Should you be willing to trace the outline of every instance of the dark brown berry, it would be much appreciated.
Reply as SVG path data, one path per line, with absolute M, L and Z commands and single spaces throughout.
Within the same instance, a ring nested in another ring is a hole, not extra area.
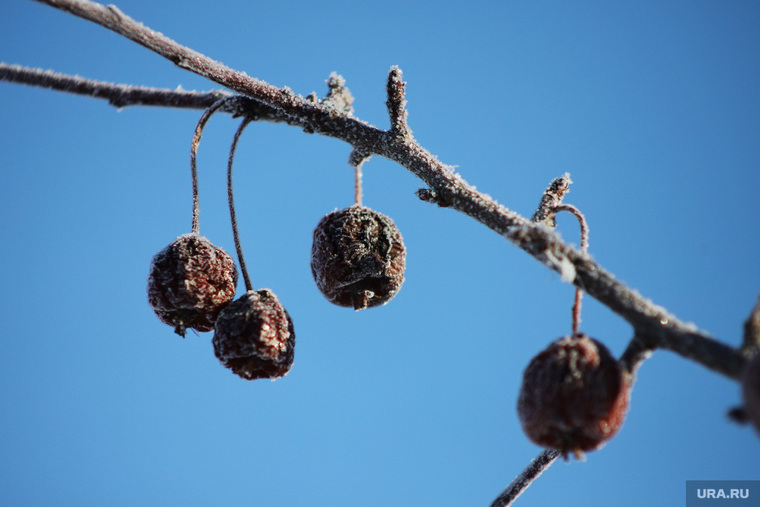
M 147 289 L 149 303 L 161 321 L 175 328 L 175 332 L 184 337 L 186 329 L 194 329 L 201 332 L 213 330 L 216 318 L 221 309 L 234 298 L 238 275 L 233 259 L 222 248 L 215 246 L 206 238 L 197 234 L 191 233 L 180 236 L 169 245 L 154 256 L 151 264 Z
M 276 379 L 288 373 L 294 360 L 295 335 L 292 320 L 274 293 L 267 289 L 251 290 L 224 308 L 217 318 L 213 343 L 215 354 L 222 364 L 244 379 L 251 380 L 262 378 Z
M 570 452 L 581 458 L 584 452 L 598 449 L 615 434 L 623 424 L 629 403 L 630 387 L 628 376 L 603 343 L 581 333 L 559 339 L 551 344 L 531 361 L 525 371 L 518 401 L 518 413 L 524 432 L 535 443 L 541 446 L 561 451 L 565 459 Z
M 327 214 L 321 219 L 314 231 L 311 258 L 311 269 L 318 288 L 329 301 L 339 306 L 352 307 L 356 310 L 385 304 L 393 298 L 402 286 L 404 279 L 406 251 L 401 234 L 390 218 L 367 207 L 356 205 Z
M 742 388 L 745 411 L 759 433 L 760 431 L 760 352 L 754 354 L 754 356 L 748 363 L 744 371 L 742 378 Z

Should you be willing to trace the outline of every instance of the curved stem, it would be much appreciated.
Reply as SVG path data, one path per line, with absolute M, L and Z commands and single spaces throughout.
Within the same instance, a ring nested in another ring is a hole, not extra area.
M 192 193 L 193 206 L 192 227 L 192 231 L 195 235 L 200 233 L 199 214 L 199 197 L 198 184 L 197 161 L 197 151 L 203 130 L 211 115 L 224 105 L 230 99 L 235 97 L 225 97 L 218 100 L 204 111 L 197 123 L 195 128 L 191 145 L 191 157 L 190 161 L 191 169 Z
M 581 233 L 581 240 L 580 244 L 581 252 L 585 254 L 588 252 L 589 242 L 588 238 L 589 234 L 589 228 L 584 214 L 575 206 L 567 204 L 560 204 L 554 207 L 556 212 L 565 211 L 572 213 L 579 221 Z M 572 329 L 573 335 L 578 334 L 581 318 L 581 314 L 583 291 L 580 287 L 576 287 L 574 304 L 572 311 Z
M 253 289 L 245 262 L 242 247 L 240 242 L 234 203 L 233 180 L 233 165 L 234 157 L 238 141 L 243 131 L 252 120 L 250 117 L 245 117 L 239 126 L 234 135 L 229 154 L 227 172 L 227 183 L 228 201 L 233 237 L 240 267 L 247 291 L 252 291 Z

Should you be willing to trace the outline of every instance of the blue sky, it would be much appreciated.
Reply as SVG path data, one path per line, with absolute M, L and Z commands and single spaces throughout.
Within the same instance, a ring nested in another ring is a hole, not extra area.
M 144 293 L 152 255 L 191 228 L 189 146 L 199 112 L 137 107 L 118 111 L 101 101 L 0 82 L 0 212 L 3 240 L 0 258 L 3 351 L 0 358 L 0 503 L 6 505 L 242 505 L 283 506 L 488 505 L 540 450 L 522 435 L 515 408 L 523 368 L 549 342 L 569 332 L 573 288 L 521 251 L 465 216 L 422 203 L 413 195 L 420 183 L 404 169 L 378 157 L 364 165 L 364 202 L 394 219 L 408 246 L 406 283 L 389 305 L 359 312 L 332 306 L 318 293 L 309 270 L 311 231 L 324 213 L 352 204 L 353 182 L 346 144 L 279 125 L 253 124 L 244 132 L 236 160 L 236 198 L 242 241 L 254 286 L 273 288 L 294 319 L 297 340 L 295 366 L 279 381 L 244 382 L 219 365 L 212 352 L 210 332 L 181 339 L 153 315 Z M 760 198 L 760 9 L 755 2 L 382 2 L 219 2 L 121 0 L 122 11 L 190 47 L 272 84 L 323 95 L 331 71 L 345 76 L 359 118 L 385 128 L 384 82 L 389 67 L 400 65 L 406 81 L 410 125 L 419 141 L 471 183 L 515 211 L 530 216 L 548 182 L 569 171 L 574 182 L 567 200 L 585 212 L 591 227 L 590 252 L 602 265 L 655 302 L 728 343 L 739 344 L 742 324 L 760 294 Z M 760 441 L 752 429 L 727 422 L 725 412 L 740 401 L 737 384 L 668 352 L 658 352 L 641 368 L 627 420 L 617 438 L 583 462 L 555 463 L 515 505 L 681 505 L 687 479 L 759 479 Z M 32 1 L 12 1 L 0 5 L 0 60 L 108 81 L 169 88 L 208 90 L 216 87 L 102 28 Z M 201 233 L 233 252 L 223 184 L 227 150 L 237 122 L 220 114 L 207 127 L 199 152 Z M 619 354 L 632 336 L 628 324 L 586 297 L 581 328 Z M 563 217 L 559 233 L 577 244 L 577 224 Z

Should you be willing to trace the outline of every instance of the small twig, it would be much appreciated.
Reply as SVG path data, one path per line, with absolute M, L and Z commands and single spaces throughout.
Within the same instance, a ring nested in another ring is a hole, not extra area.
M 402 72 L 397 66 L 393 66 L 388 74 L 387 87 L 387 99 L 386 103 L 390 118 L 390 132 L 392 136 L 396 136 L 402 138 L 407 138 L 411 136 L 411 131 L 408 124 L 408 113 L 406 109 L 405 87 L 406 83 L 403 80 Z
M 253 119 L 245 117 L 239 126 L 234 135 L 229 154 L 227 173 L 227 183 L 228 201 L 233 238 L 240 267 L 247 291 L 252 292 L 253 288 L 246 265 L 240 240 L 237 222 L 234 202 L 233 179 L 233 163 L 238 141 L 241 135 L 244 130 Z
M 556 216 L 557 208 L 562 202 L 564 197 L 569 191 L 569 186 L 572 182 L 569 173 L 565 173 L 564 175 L 553 180 L 543 194 L 538 207 L 531 219 L 534 222 L 543 224 L 552 228 L 556 227 L 555 214 Z
M 561 453 L 557 450 L 544 450 L 535 458 L 530 463 L 505 489 L 492 503 L 490 507 L 509 507 L 531 484 L 537 478 L 548 468 L 554 463 Z

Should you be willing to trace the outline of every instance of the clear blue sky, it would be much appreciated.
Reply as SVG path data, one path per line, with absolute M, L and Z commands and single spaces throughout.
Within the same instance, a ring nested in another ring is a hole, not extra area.
M 0 82 L 0 173 L 2 353 L 0 357 L 0 504 L 14 505 L 486 506 L 539 451 L 521 432 L 515 407 L 522 369 L 549 342 L 569 332 L 573 289 L 532 258 L 467 217 L 422 203 L 413 194 L 421 183 L 399 166 L 378 158 L 365 164 L 365 204 L 393 217 L 408 247 L 407 281 L 390 305 L 360 312 L 331 306 L 317 291 L 309 270 L 311 232 L 323 213 L 352 204 L 353 191 L 346 144 L 279 125 L 253 124 L 242 138 L 236 163 L 238 219 L 254 286 L 273 288 L 294 319 L 297 338 L 295 366 L 284 380 L 247 382 L 232 375 L 213 358 L 210 332 L 181 339 L 155 317 L 146 302 L 145 283 L 151 256 L 191 226 L 189 146 L 199 112 L 138 107 L 118 111 L 101 101 Z M 530 216 L 549 181 L 567 171 L 575 182 L 566 200 L 585 211 L 591 226 L 591 252 L 602 265 L 655 302 L 728 343 L 739 344 L 743 322 L 760 294 L 760 7 L 753 1 L 532 2 L 275 2 L 171 0 L 119 0 L 122 11 L 200 52 L 276 85 L 323 95 L 331 71 L 343 75 L 355 97 L 356 116 L 385 128 L 384 82 L 389 67 L 399 64 L 408 83 L 409 119 L 417 139 L 470 182 L 515 211 Z M 585 462 L 557 463 L 521 497 L 517 505 L 682 505 L 686 479 L 760 479 L 760 438 L 750 429 L 727 422 L 725 412 L 740 401 L 738 385 L 668 352 L 658 352 L 640 371 L 628 419 L 617 437 Z M 100 27 L 35 2 L 17 0 L 0 5 L 0 60 L 110 81 L 170 88 L 209 90 L 215 86 Z M 200 147 L 201 232 L 215 243 L 233 251 L 224 194 L 226 153 L 237 122 L 221 115 L 210 121 Z M 619 355 L 632 335 L 629 325 L 587 297 L 581 327 Z M 559 224 L 562 236 L 577 244 L 577 225 L 567 218 Z

